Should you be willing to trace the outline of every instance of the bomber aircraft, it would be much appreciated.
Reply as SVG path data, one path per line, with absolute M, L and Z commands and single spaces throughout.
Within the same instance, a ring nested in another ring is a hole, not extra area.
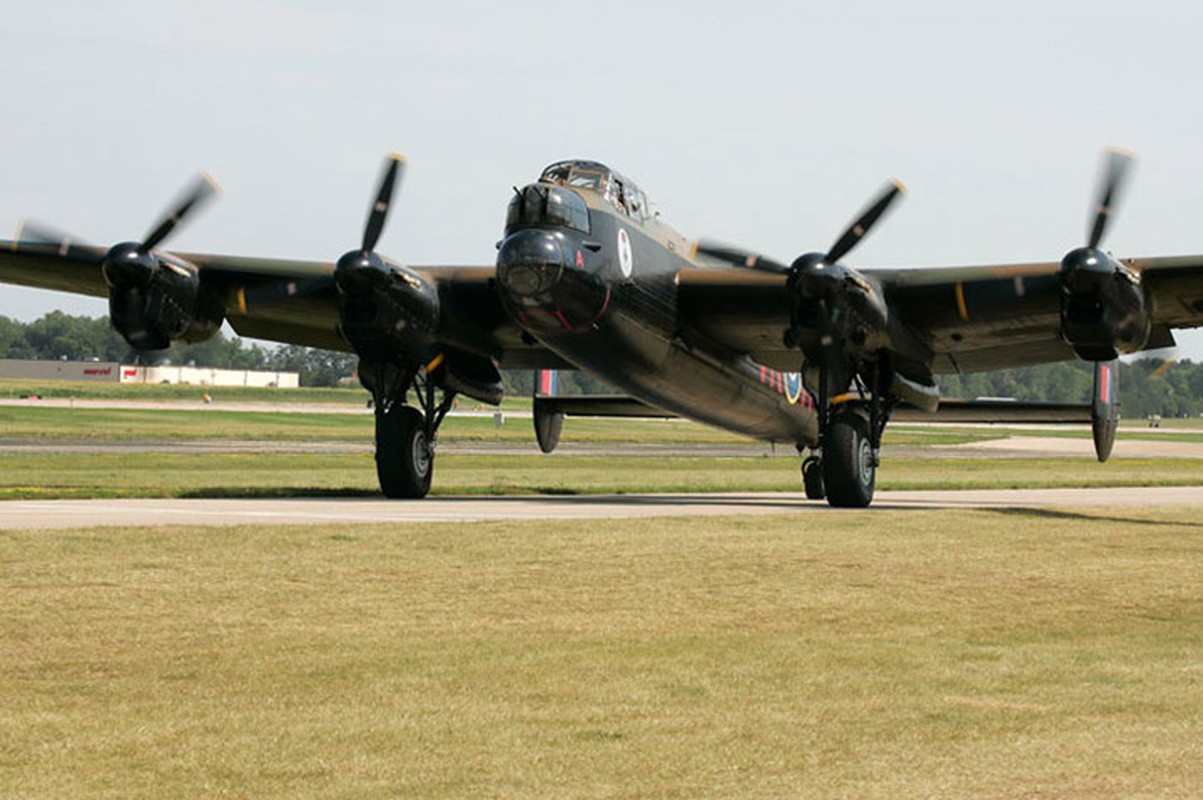
M 212 337 L 227 319 L 239 335 L 356 353 L 360 380 L 374 399 L 376 462 L 381 491 L 391 498 L 421 498 L 430 488 L 438 429 L 458 394 L 496 405 L 504 394 L 499 369 L 580 369 L 623 392 L 617 397 L 535 397 L 535 430 L 542 450 L 555 448 L 565 414 L 679 415 L 765 441 L 791 443 L 800 450 L 805 496 L 842 507 L 866 507 L 873 498 L 883 432 L 890 418 L 921 411 L 956 419 L 1092 420 L 1099 461 L 1109 456 L 1118 418 L 1113 363 L 1122 354 L 1173 345 L 1172 328 L 1203 326 L 1203 256 L 1118 259 L 1100 246 L 1132 158 L 1114 150 L 1108 154 L 1085 243 L 1056 262 L 941 268 L 857 269 L 842 262 L 902 194 L 902 185 L 891 181 L 825 252 L 808 252 L 787 265 L 755 252 L 687 239 L 664 223 L 637 184 L 601 163 L 584 160 L 556 161 L 511 198 L 494 266 L 407 266 L 375 251 L 405 162 L 399 155 L 387 158 L 359 245 L 333 263 L 170 252 L 163 249 L 173 230 L 216 193 L 208 178 L 193 183 L 143 239 L 99 248 L 27 227 L 10 242 L 0 242 L 0 282 L 108 297 L 112 325 L 134 349 L 148 352 Z M 1077 358 L 1096 362 L 1095 398 L 1085 406 L 1024 406 L 1014 403 L 941 402 L 934 375 L 1007 368 Z

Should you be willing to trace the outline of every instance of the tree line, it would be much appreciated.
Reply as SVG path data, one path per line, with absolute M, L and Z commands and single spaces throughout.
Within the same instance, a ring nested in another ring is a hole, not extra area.
M 22 323 L 0 315 L 0 358 L 55 360 L 60 359 L 132 362 L 136 355 L 103 317 L 93 318 L 54 311 L 31 323 Z M 173 364 L 220 368 L 299 372 L 302 386 L 332 386 L 355 373 L 357 356 L 292 345 L 273 347 L 247 343 L 238 338 L 221 335 L 198 345 L 175 345 L 164 354 Z M 1067 362 L 994 372 L 939 376 L 940 394 L 950 397 L 1007 397 L 1030 402 L 1089 402 L 1093 388 L 1093 365 L 1085 362 Z M 1203 415 L 1203 365 L 1186 360 L 1170 363 L 1161 359 L 1143 358 L 1120 364 L 1119 387 L 1123 415 L 1129 419 L 1156 414 L 1166 417 Z M 580 372 L 562 372 L 559 389 L 566 394 L 606 393 L 611 390 Z M 532 371 L 503 372 L 507 393 L 516 396 L 529 396 L 533 386 Z
M 1073 361 L 985 373 L 937 376 L 942 396 L 967 398 L 982 397 L 1007 397 L 1030 402 L 1090 402 L 1093 390 L 1093 363 Z M 1165 417 L 1195 417 L 1203 415 L 1203 365 L 1186 360 L 1174 361 L 1148 357 L 1120 363 L 1118 386 L 1122 416 L 1129 419 L 1158 415 Z
M 107 317 L 94 318 L 70 315 L 53 310 L 34 322 L 24 323 L 0 315 L 0 358 L 42 360 L 102 361 L 128 363 L 144 361 L 109 324 Z M 336 386 L 341 379 L 354 375 L 357 359 L 353 354 L 331 352 L 294 345 L 266 347 L 221 334 L 206 342 L 194 345 L 174 345 L 168 350 L 152 356 L 153 362 L 226 369 L 298 372 L 302 386 Z

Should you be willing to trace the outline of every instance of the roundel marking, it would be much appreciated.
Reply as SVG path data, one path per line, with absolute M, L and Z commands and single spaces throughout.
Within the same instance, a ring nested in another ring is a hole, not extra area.
M 802 377 L 800 373 L 792 372 L 790 373 L 785 373 L 786 395 L 787 400 L 792 405 L 798 403 L 802 393 Z
M 631 277 L 633 266 L 633 258 L 631 244 L 629 236 L 625 228 L 619 227 L 617 240 L 619 261 L 619 266 L 624 277 Z

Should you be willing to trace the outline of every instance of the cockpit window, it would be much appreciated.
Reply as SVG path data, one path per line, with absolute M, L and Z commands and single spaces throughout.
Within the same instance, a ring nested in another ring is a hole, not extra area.
M 546 167 L 540 177 L 540 182 L 596 192 L 603 197 L 621 213 L 639 221 L 645 221 L 650 217 L 647 198 L 641 190 L 630 181 L 602 164 L 590 161 L 563 161 Z
M 538 180 L 563 185 L 567 184 L 572 167 L 571 162 L 560 162 L 546 167 Z
M 584 200 L 574 191 L 541 183 L 528 186 L 512 198 L 507 209 L 506 232 L 522 226 L 543 225 L 565 227 L 586 233 L 590 231 L 588 210 Z
M 540 176 L 540 181 L 571 187 L 604 193 L 610 181 L 610 171 L 602 165 L 589 162 L 561 162 L 547 167 Z

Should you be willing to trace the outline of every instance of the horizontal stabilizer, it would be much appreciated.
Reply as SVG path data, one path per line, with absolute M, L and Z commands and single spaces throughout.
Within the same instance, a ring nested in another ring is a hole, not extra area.
M 987 398 L 970 400 L 941 398 L 935 413 L 925 412 L 908 405 L 901 405 L 891 413 L 891 421 L 918 422 L 929 421 L 963 423 L 1081 424 L 1091 423 L 1092 417 L 1092 404 L 1029 402 Z
M 562 430 L 563 421 L 566 416 L 623 417 L 630 418 L 673 418 L 677 416 L 643 403 L 633 398 L 614 395 L 545 396 L 537 393 L 532 401 L 533 416 L 537 442 L 543 453 L 551 453 L 558 444 Z M 536 391 L 542 388 L 537 385 Z
M 536 415 L 559 413 L 569 416 L 622 417 L 635 418 L 674 418 L 678 416 L 646 404 L 634 398 L 616 395 L 578 395 L 555 397 L 536 396 L 533 400 Z

